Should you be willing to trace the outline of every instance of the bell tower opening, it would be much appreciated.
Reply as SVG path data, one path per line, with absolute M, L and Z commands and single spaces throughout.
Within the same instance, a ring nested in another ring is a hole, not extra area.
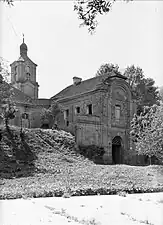
M 113 164 L 121 164 L 122 162 L 122 140 L 120 136 L 115 136 L 112 141 L 112 160 Z

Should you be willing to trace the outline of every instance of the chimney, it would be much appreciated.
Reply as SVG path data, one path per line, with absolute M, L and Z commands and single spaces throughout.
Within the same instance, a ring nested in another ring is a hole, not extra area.
M 73 77 L 73 84 L 76 85 L 81 83 L 82 79 L 82 78 L 77 77 Z

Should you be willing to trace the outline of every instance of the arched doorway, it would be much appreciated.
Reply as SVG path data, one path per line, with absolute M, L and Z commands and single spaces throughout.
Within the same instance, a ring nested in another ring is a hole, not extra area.
M 44 123 L 41 125 L 41 129 L 49 129 L 49 124 Z
M 112 143 L 112 160 L 113 164 L 121 164 L 122 162 L 122 140 L 120 136 L 117 136 L 113 138 Z

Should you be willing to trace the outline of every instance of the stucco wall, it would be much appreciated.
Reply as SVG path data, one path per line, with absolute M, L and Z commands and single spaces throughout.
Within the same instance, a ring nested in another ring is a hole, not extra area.
M 57 119 L 58 126 L 63 129 L 72 133 L 76 135 L 76 141 L 78 145 L 95 145 L 104 147 L 105 151 L 104 160 L 105 158 L 106 163 L 112 163 L 112 141 L 115 136 L 119 136 L 122 140 L 123 156 L 123 163 L 127 163 L 130 161 L 129 157 L 130 155 L 132 159 L 132 153 L 130 150 L 130 140 L 129 135 L 130 125 L 130 121 L 136 109 L 134 104 L 132 100 L 131 93 L 128 84 L 122 79 L 114 79 L 112 83 L 103 89 L 93 91 L 89 93 L 85 93 L 84 95 L 76 96 L 76 98 L 58 100 L 58 102 L 64 106 L 64 108 L 69 110 L 69 115 L 67 119 L 69 121 L 69 125 L 67 127 L 63 115 L 59 115 Z M 116 104 L 120 105 L 121 109 L 120 120 L 118 121 L 115 120 L 115 106 Z M 93 107 L 93 115 L 87 115 L 87 105 L 92 103 Z M 81 110 L 80 114 L 75 115 L 75 107 L 78 106 L 82 109 Z
M 41 127 L 41 113 L 42 107 L 38 106 L 28 105 L 26 108 L 24 104 L 17 104 L 16 106 L 18 111 L 16 113 L 16 117 L 12 120 L 10 120 L 10 124 L 13 125 L 17 126 L 21 126 L 21 122 L 22 124 L 22 126 L 28 128 L 37 128 Z M 22 113 L 27 113 L 28 115 L 28 119 L 21 118 Z
M 61 129 L 64 129 L 74 134 L 75 132 L 75 127 L 78 126 L 83 126 L 79 124 L 92 124 L 92 126 L 96 124 L 100 123 L 101 119 L 100 120 L 102 113 L 102 106 L 101 108 L 102 100 L 102 96 L 101 92 L 95 92 L 93 93 L 84 95 L 79 97 L 75 99 L 63 100 L 57 101 L 63 106 L 65 110 L 68 109 L 69 111 L 69 115 L 67 118 L 68 122 L 69 120 L 69 125 L 67 126 L 62 113 L 56 119 L 56 120 L 58 124 Z M 93 111 L 93 115 L 88 115 L 87 112 L 87 106 L 88 104 L 92 104 Z M 75 114 L 75 109 L 76 107 L 80 107 L 80 112 L 79 114 Z

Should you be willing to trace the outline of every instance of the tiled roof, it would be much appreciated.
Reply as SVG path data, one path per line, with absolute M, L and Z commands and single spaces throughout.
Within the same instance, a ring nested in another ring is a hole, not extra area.
M 38 65 L 35 63 L 27 56 L 27 60 L 28 60 L 36 66 Z M 26 60 L 25 57 L 24 60 Z
M 88 79 L 83 81 L 79 84 L 75 85 L 74 84 L 67 87 L 57 94 L 52 97 L 51 99 L 57 99 L 66 97 L 70 97 L 78 95 L 95 89 L 97 85 L 101 83 L 101 82 L 107 78 L 115 77 L 117 76 L 122 78 L 125 79 L 125 77 L 119 74 L 108 74 L 100 76 L 99 76 Z
M 51 102 L 50 99 L 33 99 L 18 89 L 14 87 L 13 88 L 13 93 L 14 91 L 13 99 L 15 102 L 16 103 L 21 103 L 25 104 L 34 105 L 36 106 L 37 105 L 43 106 L 43 104 L 46 108 L 46 106 L 50 106 Z
M 80 81 L 82 82 L 76 85 L 73 84 L 67 87 L 57 94 L 52 97 L 52 99 L 57 98 L 61 98 L 68 97 L 76 95 L 92 90 L 100 83 L 101 83 L 103 77 L 104 80 L 104 77 L 106 78 L 106 76 L 99 76 L 98 77 L 94 77 L 83 81 Z
M 6 82 L 5 83 L 8 87 L 8 88 L 12 87 L 13 94 L 12 98 L 14 102 L 25 103 L 34 104 L 34 102 L 35 100 L 30 97 L 18 89 L 12 86 L 13 85 Z
M 18 89 L 14 87 L 12 87 L 13 89 L 13 94 L 14 92 L 13 99 L 13 100 L 17 102 L 24 103 L 34 104 L 34 100 L 30 97 L 28 96 Z
M 17 60 L 10 64 L 10 66 L 15 63 L 18 62 L 23 61 L 21 62 L 29 61 L 36 66 L 38 65 L 36 64 L 27 56 L 22 55 L 24 56 L 19 56 L 18 60 Z

